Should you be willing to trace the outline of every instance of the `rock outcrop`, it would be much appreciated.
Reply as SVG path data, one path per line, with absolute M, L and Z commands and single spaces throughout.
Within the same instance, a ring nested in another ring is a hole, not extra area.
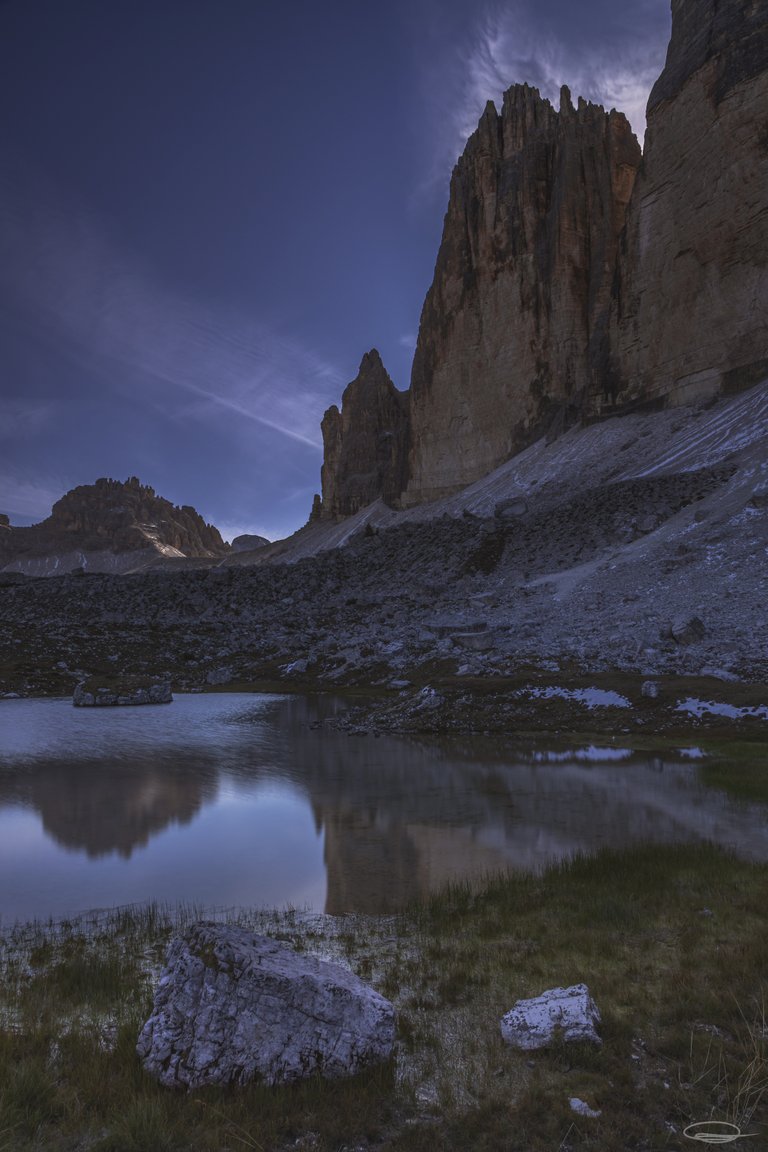
M 271 542 L 268 539 L 259 535 L 253 534 L 243 534 L 232 539 L 231 546 L 233 552 L 248 552 L 265 546 Z
M 199 922 L 171 944 L 163 976 L 156 991 L 153 1010 L 140 1035 L 137 1050 L 146 1070 L 167 1087 L 244 1084 L 255 1079 L 267 1084 L 287 1083 L 318 1074 L 332 1078 L 351 1075 L 390 1056 L 394 1041 L 394 1011 L 392 1005 L 348 970 L 305 954 L 241 928 Z
M 93 484 L 77 486 L 55 503 L 50 516 L 39 524 L 0 533 L 0 568 L 46 575 L 49 569 L 60 573 L 78 568 L 125 570 L 143 554 L 146 560 L 156 557 L 178 559 L 186 557 L 213 558 L 226 556 L 231 550 L 215 527 L 209 524 L 190 506 L 175 506 L 133 477 L 124 482 L 102 477 Z
M 313 517 L 324 519 L 350 515 L 380 497 L 390 504 L 396 502 L 405 486 L 409 433 L 408 394 L 397 390 L 386 371 L 377 350 L 373 349 L 363 357 L 357 377 L 348 385 L 343 394 L 341 411 L 334 405 L 325 412 L 321 425 L 324 445 L 324 460 L 322 468 L 322 502 L 313 509 Z
M 424 304 L 411 381 L 412 436 L 406 504 L 436 499 L 477 480 L 541 434 L 575 421 L 592 394 L 600 391 L 608 356 L 607 338 L 613 274 L 620 235 L 642 152 L 625 117 L 580 100 L 574 109 L 567 88 L 562 89 L 559 113 L 531 87 L 516 84 L 505 94 L 501 115 L 490 102 L 454 171 L 434 280 Z
M 746 0 L 672 0 L 672 34 L 665 67 L 650 96 L 644 160 L 629 209 L 626 236 L 620 255 L 612 330 L 614 384 L 619 404 L 656 398 L 675 405 L 758 383 L 768 372 L 768 7 Z
M 81 707 L 130 706 L 171 703 L 173 699 L 170 681 L 139 685 L 128 683 L 120 685 L 99 685 L 83 681 L 76 685 L 73 694 L 73 706 Z

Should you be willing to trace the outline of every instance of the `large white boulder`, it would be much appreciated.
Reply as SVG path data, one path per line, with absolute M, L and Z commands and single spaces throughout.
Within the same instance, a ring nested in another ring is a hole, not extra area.
M 207 1085 L 244 1084 L 256 1078 L 268 1084 L 284 1083 L 319 1073 L 330 1078 L 351 1075 L 390 1056 L 394 1040 L 394 1010 L 392 1004 L 343 967 L 300 953 L 275 941 L 241 928 L 199 922 L 171 943 L 150 1016 L 140 1034 L 136 1048 L 146 1070 L 166 1086 L 194 1089 Z

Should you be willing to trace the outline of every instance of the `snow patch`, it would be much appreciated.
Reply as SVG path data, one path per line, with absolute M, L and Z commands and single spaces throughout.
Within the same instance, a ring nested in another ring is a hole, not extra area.
M 616 692 L 597 688 L 575 689 L 566 689 L 555 685 L 542 688 L 536 687 L 519 689 L 518 695 L 526 695 L 532 698 L 550 699 L 556 697 L 574 701 L 583 705 L 590 709 L 598 707 L 614 707 L 627 708 L 631 707 L 630 700 Z
M 704 701 L 691 697 L 677 703 L 675 712 L 685 712 L 699 719 L 706 713 L 731 719 L 755 718 L 768 719 L 768 706 L 764 705 L 752 707 L 739 707 L 722 702 Z
M 539 763 L 563 763 L 572 761 L 589 762 L 615 762 L 625 760 L 633 755 L 633 749 L 590 746 L 585 748 L 565 751 L 553 751 L 537 752 L 533 754 L 532 761 Z

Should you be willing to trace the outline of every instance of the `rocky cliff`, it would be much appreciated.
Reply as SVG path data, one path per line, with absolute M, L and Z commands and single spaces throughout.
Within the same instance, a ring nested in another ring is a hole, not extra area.
M 607 355 L 608 319 L 617 246 L 642 152 L 624 116 L 581 101 L 574 109 L 568 90 L 563 88 L 559 113 L 528 85 L 516 85 L 505 94 L 501 115 L 490 103 L 453 173 L 449 201 L 433 282 L 424 304 L 411 381 L 412 443 L 406 504 L 439 498 L 478 479 L 539 435 L 576 419 L 591 393 L 601 390 Z
M 46 575 L 48 570 L 63 571 L 76 566 L 116 569 L 132 566 L 132 557 L 145 553 L 172 558 L 225 556 L 230 550 L 215 527 L 209 524 L 190 506 L 176 507 L 139 481 L 135 476 L 123 482 L 102 477 L 92 485 L 80 485 L 57 501 L 47 519 L 29 528 L 14 527 L 0 534 L 0 568 Z M 105 557 L 123 557 L 114 564 Z
M 363 357 L 357 377 L 348 385 L 343 394 L 341 411 L 334 405 L 326 411 L 321 424 L 324 447 L 324 460 L 321 473 L 322 501 L 315 504 L 312 517 L 324 519 L 350 515 L 381 496 L 388 503 L 396 502 L 405 486 L 409 433 L 408 395 L 396 389 L 385 369 L 377 350 L 373 349 Z
M 768 373 L 768 6 L 763 0 L 672 0 L 673 28 L 665 68 L 650 96 L 644 157 L 624 117 L 579 100 L 576 108 L 563 88 L 559 112 L 528 85 L 515 85 L 505 94 L 501 114 L 489 103 L 452 176 L 448 209 L 432 285 L 424 303 L 409 395 L 408 458 L 381 464 L 381 388 L 362 389 L 324 417 L 323 499 L 314 515 L 347 515 L 379 496 L 407 506 L 437 499 L 470 484 L 543 434 L 555 435 L 570 423 L 650 404 L 681 404 L 754 384 Z
M 644 160 L 631 203 L 618 270 L 615 308 L 612 320 L 613 366 L 619 402 L 658 397 L 674 404 L 754 384 L 768 374 L 768 4 L 751 0 L 672 0 L 672 34 L 665 67 L 650 96 Z

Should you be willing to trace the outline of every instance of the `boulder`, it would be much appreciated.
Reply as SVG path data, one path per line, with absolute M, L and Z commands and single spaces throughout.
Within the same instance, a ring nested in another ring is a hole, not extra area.
M 550 1044 L 558 1034 L 567 1042 L 586 1041 L 597 1044 L 602 1043 L 595 1026 L 600 1022 L 600 1014 L 585 984 L 578 984 L 565 988 L 553 988 L 532 999 L 519 1000 L 501 1020 L 502 1037 L 506 1043 L 524 1050 L 543 1048 Z
M 502 519 L 515 519 L 526 515 L 528 511 L 528 505 L 526 500 L 521 497 L 517 497 L 498 502 L 495 506 L 494 511 L 494 517 Z
M 297 952 L 285 945 L 242 928 L 204 922 L 196 924 L 171 943 L 150 1016 L 139 1035 L 137 1050 L 145 1069 L 165 1086 L 196 1089 L 209 1085 L 244 1084 L 255 1079 L 270 1085 L 293 1082 L 317 1073 L 333 1078 L 353 1075 L 369 1065 L 389 1059 L 394 1043 L 394 1012 L 392 1004 L 343 967 Z
M 494 633 L 486 630 L 472 632 L 460 632 L 456 633 L 451 636 L 454 645 L 469 650 L 479 652 L 491 651 L 496 645 L 496 637 Z
M 458 636 L 483 632 L 487 629 L 487 622 L 482 619 L 458 616 L 439 618 L 425 621 L 424 626 L 430 633 L 437 637 L 450 637 L 454 639 Z
M 671 635 L 679 645 L 688 645 L 700 641 L 706 633 L 706 629 L 700 618 L 694 615 L 681 615 L 674 619 L 671 626 Z

